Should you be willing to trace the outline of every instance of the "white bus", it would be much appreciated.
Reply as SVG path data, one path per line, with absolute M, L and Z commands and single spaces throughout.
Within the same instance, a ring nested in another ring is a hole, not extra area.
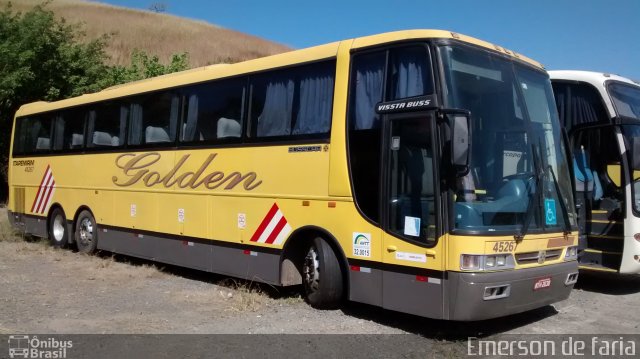
M 604 73 L 581 71 L 550 71 L 557 106 L 561 121 L 567 132 L 573 153 L 576 195 L 581 230 L 580 243 L 580 268 L 585 269 L 625 273 L 640 273 L 640 84 L 624 77 Z

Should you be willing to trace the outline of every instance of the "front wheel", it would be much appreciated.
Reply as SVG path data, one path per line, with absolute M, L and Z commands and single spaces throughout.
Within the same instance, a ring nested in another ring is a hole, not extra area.
M 76 224 L 75 235 L 75 239 L 77 246 L 79 252 L 87 254 L 94 254 L 97 248 L 97 229 L 96 222 L 92 214 L 87 210 L 83 210 L 79 215 Z
M 66 218 L 64 212 L 61 208 L 57 207 L 52 211 L 49 221 L 48 234 L 51 245 L 57 248 L 63 248 L 67 246 L 69 242 L 69 236 L 67 228 Z
M 313 240 L 308 248 L 303 267 L 303 282 L 306 299 L 311 306 L 320 309 L 332 309 L 338 307 L 342 300 L 344 291 L 343 278 L 339 262 L 332 248 L 326 241 L 318 237 Z

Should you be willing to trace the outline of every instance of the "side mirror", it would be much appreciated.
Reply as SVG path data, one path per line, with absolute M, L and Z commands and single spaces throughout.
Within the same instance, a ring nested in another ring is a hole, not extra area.
M 465 110 L 447 109 L 442 111 L 442 113 L 448 121 L 451 131 L 450 149 L 451 157 L 451 163 L 455 168 L 458 176 L 463 176 L 468 173 L 470 164 L 471 148 L 471 133 L 470 112 Z

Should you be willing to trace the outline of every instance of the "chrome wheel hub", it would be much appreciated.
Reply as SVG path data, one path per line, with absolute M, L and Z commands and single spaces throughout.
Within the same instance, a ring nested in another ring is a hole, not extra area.
M 319 288 L 320 272 L 318 256 L 316 248 L 312 246 L 309 250 L 305 258 L 303 269 L 304 278 L 303 278 L 306 286 L 309 290 L 314 291 L 318 290 Z
M 52 228 L 52 233 L 53 237 L 56 242 L 60 242 L 64 237 L 65 233 L 65 226 L 63 218 L 61 215 L 57 215 L 54 219 L 53 221 Z
M 93 239 L 93 225 L 90 219 L 88 218 L 83 218 L 80 223 L 79 230 L 80 237 L 80 241 L 84 244 L 92 243 Z

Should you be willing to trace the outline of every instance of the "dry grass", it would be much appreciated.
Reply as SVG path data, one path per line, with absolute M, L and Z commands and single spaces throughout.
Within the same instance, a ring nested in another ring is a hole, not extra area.
M 268 299 L 267 295 L 263 292 L 259 286 L 252 282 L 243 281 L 239 281 L 232 279 L 227 279 L 218 284 L 226 288 L 226 290 L 220 290 L 219 295 L 231 301 L 229 306 L 229 310 L 239 312 L 254 312 L 259 310 L 267 303 Z
M 83 21 L 87 39 L 95 39 L 104 34 L 113 34 L 107 49 L 112 64 L 129 65 L 131 51 L 140 49 L 159 56 L 162 61 L 166 63 L 172 54 L 180 52 L 189 52 L 190 66 L 195 67 L 224 62 L 236 62 L 284 52 L 290 50 L 288 47 L 253 36 L 220 27 L 201 21 L 192 20 L 171 15 L 131 9 L 92 2 L 77 0 L 55 0 L 47 6 L 59 16 L 72 23 Z M 14 9 L 21 11 L 27 10 L 42 0 L 20 0 L 12 2 Z M 4 6 L 10 0 L 0 0 L 0 5 Z

